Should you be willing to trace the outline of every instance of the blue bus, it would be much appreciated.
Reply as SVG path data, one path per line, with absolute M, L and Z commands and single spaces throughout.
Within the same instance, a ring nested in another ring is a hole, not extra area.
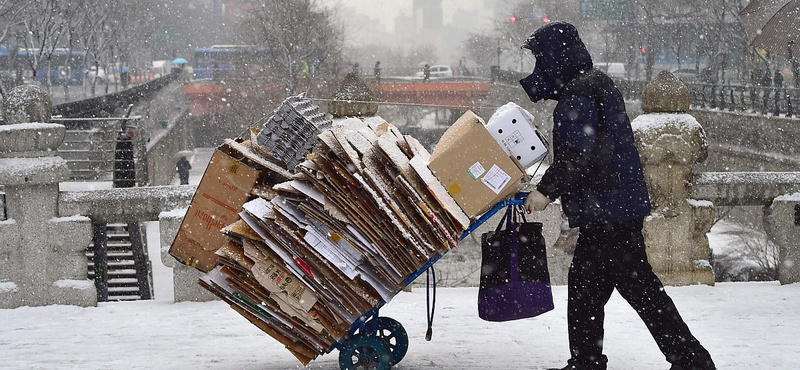
M 263 67 L 267 52 L 266 48 L 246 45 L 215 45 L 208 48 L 196 48 L 192 66 L 194 79 L 202 80 L 213 79 L 217 80 L 224 79 L 234 79 L 257 78 L 263 73 Z
M 46 82 L 49 74 L 51 84 L 58 85 L 66 83 L 73 85 L 83 84 L 86 68 L 86 60 L 84 51 L 75 51 L 69 52 L 63 48 L 58 48 L 54 50 L 50 59 L 40 59 L 37 71 L 37 81 L 41 83 Z M 18 51 L 17 62 L 25 64 L 24 72 L 26 77 L 33 77 L 28 64 L 29 58 L 40 51 L 33 49 L 22 49 Z

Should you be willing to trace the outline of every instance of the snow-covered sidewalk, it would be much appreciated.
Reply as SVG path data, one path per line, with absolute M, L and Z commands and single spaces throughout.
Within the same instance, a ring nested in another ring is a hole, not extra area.
M 69 306 L 29 307 L 0 311 L 0 370 L 104 369 L 276 370 L 304 368 L 288 351 L 222 302 L 172 303 L 171 270 L 160 263 L 158 234 L 155 223 L 148 223 L 148 243 L 153 264 L 155 301 L 100 303 L 98 307 L 82 308 Z M 381 314 L 399 320 L 408 332 L 410 344 L 408 354 L 394 369 L 401 370 L 442 369 L 446 370 L 535 369 L 563 365 L 568 355 L 566 324 L 566 286 L 553 288 L 556 309 L 537 318 L 505 323 L 486 323 L 477 317 L 477 288 L 439 288 L 432 342 L 424 341 L 426 322 L 426 290 L 416 288 L 412 293 L 401 293 L 381 310 Z M 668 291 L 695 335 L 710 351 L 720 370 L 800 369 L 800 284 L 781 286 L 776 282 L 749 283 L 720 283 L 715 286 L 667 287 Z M 656 370 L 669 368 L 641 321 L 617 293 L 607 305 L 605 346 L 610 370 Z M 192 157 L 193 167 L 189 183 L 198 184 L 213 149 L 198 149 Z M 338 350 L 312 361 L 308 369 L 338 370 Z M 712 244 L 723 246 L 735 242 L 713 232 L 708 235 Z M 82 184 L 62 184 L 62 190 L 88 186 Z M 95 183 L 89 187 L 102 188 L 111 184 Z
M 0 310 L 0 369 L 83 369 L 198 369 L 243 370 L 298 369 L 303 367 L 288 351 L 221 302 L 173 304 L 156 293 L 156 301 L 103 303 L 91 308 L 56 306 Z M 504 323 L 483 322 L 476 315 L 477 288 L 446 288 L 438 290 L 433 340 L 426 343 L 426 297 L 424 288 L 400 294 L 381 310 L 381 314 L 399 320 L 408 332 L 410 342 L 408 354 L 394 369 L 402 370 L 431 369 L 534 369 L 563 364 L 568 355 L 565 315 L 566 286 L 554 287 L 555 310 L 533 319 Z M 776 282 L 752 283 L 721 283 L 714 287 L 698 286 L 667 288 L 693 332 L 712 353 L 719 369 L 730 370 L 796 369 L 800 360 L 800 345 L 796 342 L 800 331 L 800 284 L 781 286 Z M 606 324 L 606 352 L 609 358 L 609 370 L 668 369 L 668 365 L 633 310 L 616 293 L 608 305 Z M 338 350 L 312 361 L 310 369 L 338 369 Z

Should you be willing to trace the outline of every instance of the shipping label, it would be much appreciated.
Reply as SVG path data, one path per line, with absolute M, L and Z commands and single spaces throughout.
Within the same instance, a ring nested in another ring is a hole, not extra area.
M 492 167 L 481 180 L 484 184 L 492 190 L 495 194 L 499 194 L 506 185 L 511 180 L 511 176 L 509 175 L 499 167 L 497 165 L 493 165 Z
M 470 166 L 467 171 L 473 180 L 477 180 L 479 177 L 485 173 L 485 169 L 484 168 L 479 161 Z

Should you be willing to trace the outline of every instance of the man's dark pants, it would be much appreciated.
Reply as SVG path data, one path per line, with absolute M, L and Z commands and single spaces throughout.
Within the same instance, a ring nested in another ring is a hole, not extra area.
M 669 362 L 685 364 L 701 358 L 710 360 L 710 356 L 690 332 L 648 261 L 642 232 L 643 218 L 632 221 L 612 224 L 600 224 L 581 227 L 568 279 L 568 329 L 572 358 L 586 365 L 591 369 L 605 369 L 605 359 L 602 355 L 604 308 L 615 288 L 634 309 L 647 326 L 660 349 Z

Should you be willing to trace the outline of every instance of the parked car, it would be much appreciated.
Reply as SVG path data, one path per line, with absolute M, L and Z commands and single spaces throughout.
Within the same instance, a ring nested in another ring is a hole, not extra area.
M 112 74 L 107 74 L 104 68 L 92 65 L 87 72 L 86 78 L 90 81 L 87 82 L 91 83 L 96 76 L 98 83 L 116 83 L 116 75 Z
M 693 69 L 674 69 L 670 71 L 673 75 L 679 79 L 685 84 L 695 83 L 699 83 L 700 79 L 698 74 L 696 70 L 692 68 Z
M 626 78 L 626 69 L 624 63 L 612 62 L 600 62 L 595 64 L 595 67 L 600 69 L 604 71 L 610 77 L 615 78 L 619 78 L 621 79 Z
M 450 66 L 444 65 L 431 65 L 430 68 L 430 78 L 437 77 L 449 77 L 453 76 L 453 71 Z M 415 73 L 414 77 L 424 77 L 423 69 L 421 69 Z

